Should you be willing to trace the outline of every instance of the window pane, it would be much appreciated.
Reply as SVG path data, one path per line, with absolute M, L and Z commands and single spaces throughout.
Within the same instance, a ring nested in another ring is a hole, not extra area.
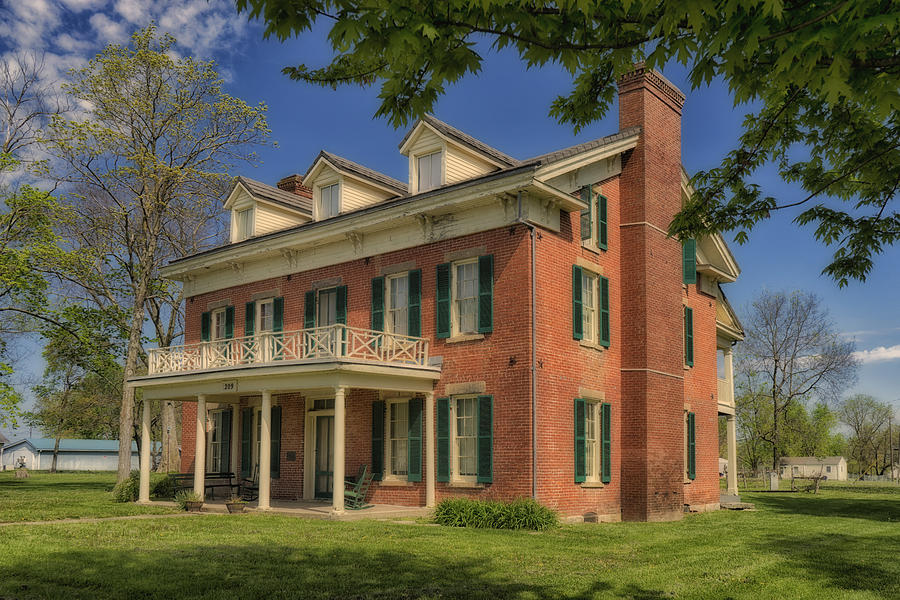
M 456 265 L 456 299 L 459 322 L 458 328 L 460 333 L 472 333 L 476 332 L 477 298 L 477 275 L 476 262 Z
M 318 303 L 318 326 L 326 326 L 336 324 L 336 307 L 337 291 L 334 289 L 324 290 L 319 292 Z
M 406 475 L 408 470 L 407 465 L 408 456 L 407 452 L 408 436 L 408 403 L 404 402 L 390 403 L 390 420 L 389 429 L 391 474 L 396 475 Z
M 599 478 L 599 468 L 597 434 L 599 430 L 598 418 L 599 412 L 597 403 L 588 402 L 584 405 L 586 409 L 585 414 L 586 421 L 585 424 L 585 439 L 586 477 L 590 480 Z
M 408 276 L 404 275 L 401 277 L 389 278 L 388 310 L 389 314 L 388 324 L 390 332 L 402 335 L 406 335 L 408 331 L 408 321 L 407 317 L 408 305 Z
M 476 463 L 476 426 L 475 422 L 476 398 L 462 398 L 456 400 L 456 448 L 459 472 L 458 476 L 473 476 L 477 474 Z
M 421 192 L 439 187 L 441 179 L 441 153 L 438 152 L 417 158 L 417 174 L 418 184 L 417 191 Z
M 223 340 L 226 336 L 226 327 L 225 310 L 220 310 L 213 313 L 214 326 L 213 329 L 213 340 Z
M 596 309 L 596 295 L 595 291 L 596 277 L 592 275 L 583 272 L 582 279 L 582 295 L 583 339 L 586 341 L 594 341 L 595 337 L 596 323 L 595 317 Z
M 339 188 L 339 184 L 334 184 L 329 186 L 321 187 L 320 192 L 319 219 L 325 219 L 339 214 L 339 203 L 340 197 Z
M 273 303 L 270 299 L 259 303 L 259 333 L 271 332 L 273 329 Z

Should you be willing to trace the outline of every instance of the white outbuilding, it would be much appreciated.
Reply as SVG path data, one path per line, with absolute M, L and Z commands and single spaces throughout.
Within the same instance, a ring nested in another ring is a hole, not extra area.
M 62 439 L 60 442 L 57 465 L 57 470 L 102 471 L 116 471 L 118 462 L 118 440 L 72 439 Z M 25 438 L 5 444 L 0 451 L 0 468 L 7 470 L 13 469 L 22 463 L 28 470 L 50 470 L 55 444 L 54 438 Z M 138 451 L 136 443 L 132 441 L 132 469 L 138 469 Z

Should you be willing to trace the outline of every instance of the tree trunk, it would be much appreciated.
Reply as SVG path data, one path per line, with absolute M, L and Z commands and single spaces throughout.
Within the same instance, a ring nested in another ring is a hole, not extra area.
M 128 385 L 128 380 L 135 375 L 140 352 L 147 290 L 149 286 L 148 277 L 144 274 L 136 285 L 124 372 L 122 392 L 122 404 L 120 409 L 119 432 L 119 444 L 117 481 L 121 482 L 128 478 L 131 470 L 132 454 L 131 448 L 134 420 L 134 405 L 135 393 L 134 389 Z
M 53 473 L 57 473 L 58 455 L 60 443 L 60 437 L 57 436 L 55 439 L 55 443 L 52 458 L 50 472 Z

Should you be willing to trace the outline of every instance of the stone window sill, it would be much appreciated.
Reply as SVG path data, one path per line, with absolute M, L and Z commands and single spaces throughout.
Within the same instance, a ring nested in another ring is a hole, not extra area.
M 593 489 L 604 488 L 605 484 L 598 482 L 584 482 L 579 485 L 585 489 Z
M 380 486 L 395 487 L 411 487 L 415 484 L 406 480 L 400 479 L 385 479 L 379 482 Z
M 459 334 L 449 338 L 444 339 L 444 342 L 448 344 L 458 343 L 470 341 L 482 340 L 485 338 L 484 334 L 475 333 L 473 334 Z
M 451 481 L 446 485 L 451 488 L 464 489 L 484 489 L 486 484 L 482 483 L 461 481 Z
M 689 484 L 693 483 L 693 480 L 685 478 L 683 482 L 685 485 L 689 485 Z
M 579 342 L 582 347 L 589 348 L 596 350 L 601 351 L 601 352 L 607 350 L 607 348 L 595 342 L 589 341 L 579 340 Z

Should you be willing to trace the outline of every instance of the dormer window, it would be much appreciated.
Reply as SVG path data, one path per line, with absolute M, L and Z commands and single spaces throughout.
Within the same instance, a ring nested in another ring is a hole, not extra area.
M 437 188 L 442 184 L 442 179 L 441 175 L 442 171 L 441 156 L 442 152 L 438 151 L 417 158 L 417 191 L 422 192 Z
M 340 183 L 324 186 L 320 188 L 320 195 L 318 207 L 318 219 L 320 220 L 329 218 L 337 215 L 340 211 Z
M 245 208 L 247 209 L 238 210 L 234 212 L 235 224 L 235 241 L 241 241 L 250 238 L 253 232 L 253 208 Z

